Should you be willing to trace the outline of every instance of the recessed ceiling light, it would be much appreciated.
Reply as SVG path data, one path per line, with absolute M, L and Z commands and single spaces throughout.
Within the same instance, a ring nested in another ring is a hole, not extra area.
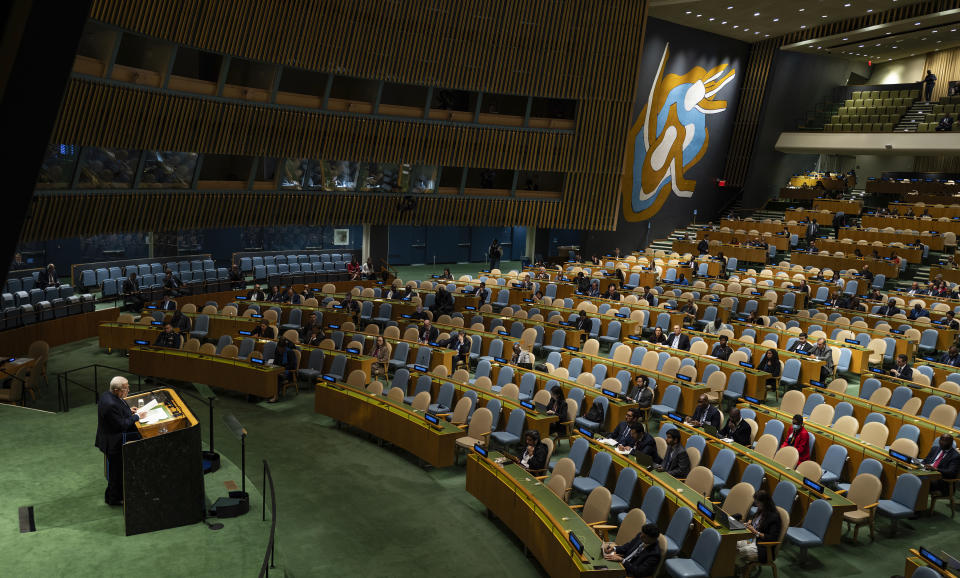
M 933 30 L 932 33 L 936 33 L 939 31 L 937 30 Z
M 768 37 L 771 35 L 769 34 L 764 34 L 764 37 Z
M 850 7 L 851 5 L 850 3 L 846 3 L 845 2 L 844 7 Z
M 878 43 L 874 45 L 877 47 L 882 46 L 880 45 L 882 44 Z
M 731 5 L 726 8 L 729 10 L 730 10 L 734 8 L 734 7 L 735 6 Z
M 755 31 L 754 33 L 755 35 L 759 35 L 759 31 Z
M 921 25 L 921 22 L 917 22 L 913 25 L 917 26 Z
M 865 45 L 862 44 L 858 45 L 858 48 L 863 48 L 864 46 Z
M 754 16 L 755 16 L 755 17 L 760 15 L 760 12 L 756 12 L 752 15 Z
M 774 17 L 773 22 L 779 22 L 780 19 L 779 18 L 775 18 Z
M 722 25 L 726 25 L 727 23 L 727 21 L 722 21 L 721 23 Z
M 689 11 L 684 12 L 688 15 L 692 13 L 692 11 L 691 11 L 687 10 Z
M 899 47 L 897 46 L 891 46 L 891 49 L 896 49 Z
M 874 12 L 873 11 L 873 9 L 869 9 L 865 12 L 870 13 Z
M 696 14 L 696 17 L 699 18 L 703 15 L 701 14 Z
M 735 29 L 739 28 L 739 25 L 733 25 L 734 30 Z
M 802 12 L 806 11 L 805 10 L 805 8 L 801 8 L 797 11 Z
M 712 22 L 713 21 L 716 19 L 713 17 L 709 18 L 708 20 Z
M 849 40 L 847 39 L 849 38 L 845 37 L 841 39 L 844 41 Z
M 806 25 L 800 25 L 802 26 L 799 28 L 804 29 L 806 28 Z
M 743 30 L 745 31 L 749 31 L 750 29 L 745 27 Z
M 827 15 L 822 15 L 821 18 L 826 18 L 829 16 Z

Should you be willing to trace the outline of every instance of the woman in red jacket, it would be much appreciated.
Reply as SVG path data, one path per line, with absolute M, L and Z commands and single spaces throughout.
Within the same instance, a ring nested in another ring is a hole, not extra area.
M 784 447 L 791 446 L 797 449 L 799 456 L 798 464 L 810 459 L 809 435 L 807 431 L 803 426 L 803 417 L 799 414 L 795 414 L 792 420 L 792 428 L 787 434 L 780 447 Z

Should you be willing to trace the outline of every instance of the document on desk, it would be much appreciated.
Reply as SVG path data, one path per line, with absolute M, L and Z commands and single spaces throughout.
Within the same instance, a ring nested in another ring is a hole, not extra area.
M 143 424 L 147 425 L 151 424 L 156 423 L 167 418 L 168 417 L 167 413 L 163 407 L 155 407 L 146 413 L 147 414 L 139 421 Z
M 602 444 L 609 446 L 614 447 L 617 445 L 617 441 L 613 439 L 609 438 L 605 438 L 601 439 L 596 440 Z
M 141 408 L 139 408 L 139 411 L 145 411 L 149 412 L 155 408 L 159 405 L 158 401 L 154 398 L 153 398 Z

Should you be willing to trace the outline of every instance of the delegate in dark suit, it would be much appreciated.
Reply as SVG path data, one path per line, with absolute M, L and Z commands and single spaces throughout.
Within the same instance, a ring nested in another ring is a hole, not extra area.
M 686 351 L 690 349 L 690 341 L 689 337 L 682 333 L 677 334 L 672 332 L 667 338 L 667 345 L 674 348 Z
M 735 424 L 728 418 L 726 425 L 718 433 L 724 438 L 731 438 L 737 443 L 744 446 L 750 446 L 750 441 L 751 429 L 749 425 L 745 420 L 741 419 Z
M 662 469 L 676 478 L 684 478 L 689 474 L 690 468 L 690 461 L 686 451 L 683 447 L 678 444 L 675 446 L 669 447 L 662 463 Z
M 948 489 L 947 483 L 942 480 L 949 479 L 956 479 L 960 473 L 960 455 L 956 448 L 950 447 L 945 451 L 941 445 L 935 445 L 921 463 L 930 468 L 939 471 L 943 479 L 931 482 L 930 490 L 941 493 L 945 493 Z M 950 438 L 950 444 L 952 445 L 952 438 Z
M 705 425 L 711 425 L 719 430 L 721 423 L 721 418 L 718 408 L 708 404 L 705 407 L 697 406 L 691 418 L 692 421 L 701 423 Z
M 643 454 L 649 455 L 655 464 L 660 462 L 661 460 L 657 451 L 655 440 L 649 433 L 644 432 L 643 436 L 636 441 L 630 454 L 636 456 Z
M 653 576 L 659 563 L 661 555 L 659 546 L 656 542 L 649 545 L 643 544 L 640 533 L 630 541 L 625 544 L 615 548 L 615 553 L 623 557 L 622 563 L 628 575 L 632 577 L 641 578 Z
M 420 331 L 420 342 L 425 343 L 436 342 L 439 334 L 437 328 L 430 326 L 432 327 L 423 327 Z
M 546 463 L 548 450 L 545 443 L 539 442 L 534 447 L 533 454 L 528 459 L 526 469 L 531 470 L 542 470 L 546 467 Z M 521 457 L 521 458 L 525 457 L 525 453 Z
M 625 421 L 621 421 L 616 427 L 612 433 L 608 437 L 617 441 L 618 444 L 624 446 L 633 448 L 634 444 L 634 440 L 631 431 L 631 426 Z
M 116 394 L 109 390 L 100 395 L 98 406 L 98 426 L 96 435 L 95 446 L 106 455 L 107 465 L 108 484 L 105 494 L 105 502 L 112 505 L 119 505 L 123 499 L 123 479 L 122 446 L 127 440 L 140 438 L 135 429 L 135 423 L 140 419 L 137 415 L 131 412 L 131 408 Z

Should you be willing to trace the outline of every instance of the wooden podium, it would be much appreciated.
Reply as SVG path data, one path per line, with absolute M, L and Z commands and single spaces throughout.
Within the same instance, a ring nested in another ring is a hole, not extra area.
M 164 419 L 147 425 L 137 423 L 140 439 L 122 445 L 125 534 L 132 535 L 196 523 L 202 521 L 205 499 L 201 451 L 201 435 L 199 423 L 174 390 L 167 388 L 123 398 L 133 408 L 142 397 L 146 403 L 155 398 L 168 416 Z

